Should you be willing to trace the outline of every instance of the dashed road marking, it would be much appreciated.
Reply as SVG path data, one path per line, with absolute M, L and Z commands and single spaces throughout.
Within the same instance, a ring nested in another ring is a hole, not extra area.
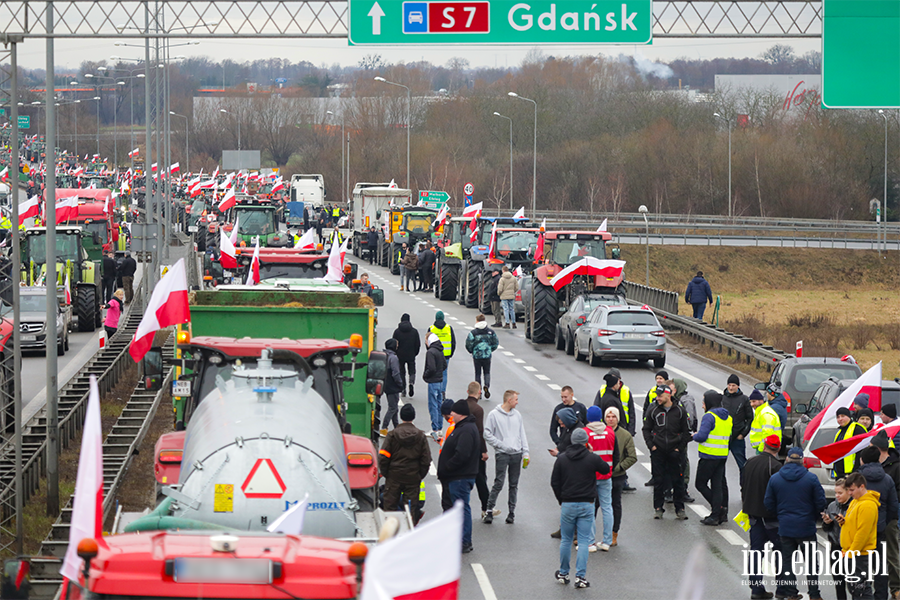
M 465 326 L 465 329 L 469 330 L 473 330 L 475 328 L 471 326 Z
M 562 389 L 560 385 L 554 384 L 550 383 L 552 384 L 547 384 L 549 388 L 550 388 L 555 391 L 559 391 Z
M 526 367 L 522 367 L 527 371 L 532 372 L 536 372 L 537 370 L 537 368 L 529 366 L 524 366 Z
M 650 462 L 641 462 L 640 464 L 649 471 L 652 471 L 651 464 Z
M 527 362 L 522 359 L 516 358 L 512 361 L 518 364 L 525 364 L 523 363 Z
M 738 546 L 742 546 L 746 543 L 744 539 L 739 535 L 735 532 L 730 529 L 721 529 L 715 529 L 723 538 L 731 544 Z
M 503 351 L 503 353 L 505 356 L 509 356 L 511 357 L 516 355 L 512 352 L 507 351 Z
M 429 466 L 429 475 L 436 477 L 437 475 L 437 471 L 433 463 L 432 462 Z
M 669 365 L 666 369 L 694 382 L 708 389 L 718 389 L 715 385 L 695 377 L 684 371 Z
M 540 374 L 536 374 L 535 377 L 543 381 L 548 381 L 551 379 L 550 378 L 544 375 Z
M 498 345 L 498 349 L 500 350 L 504 350 L 504 347 L 502 345 Z
M 439 499 L 441 497 L 443 490 L 441 485 L 439 484 L 435 484 L 435 487 L 437 491 Z
M 479 563 L 474 563 L 471 565 L 485 600 L 497 600 L 497 597 L 491 585 L 488 577 L 483 566 Z
M 697 514 L 704 518 L 709 515 L 709 511 L 704 506 L 696 504 L 690 504 L 690 503 L 686 505 Z
M 639 456 L 643 456 L 645 455 L 644 452 L 639 449 L 636 449 L 636 455 Z

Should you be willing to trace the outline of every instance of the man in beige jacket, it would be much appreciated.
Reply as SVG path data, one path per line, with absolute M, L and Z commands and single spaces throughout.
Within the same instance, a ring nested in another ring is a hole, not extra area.
M 498 286 L 498 294 L 501 301 L 505 323 L 503 327 L 509 329 L 511 323 L 512 329 L 516 328 L 515 300 L 518 289 L 518 283 L 516 278 L 510 271 L 508 266 L 503 266 L 502 273 Z

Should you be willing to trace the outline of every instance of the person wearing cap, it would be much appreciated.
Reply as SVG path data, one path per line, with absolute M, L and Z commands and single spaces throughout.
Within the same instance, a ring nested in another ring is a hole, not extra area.
M 596 533 L 592 542 L 593 550 L 589 546 L 589 551 L 609 551 L 613 540 L 613 524 L 614 518 L 612 504 L 612 470 L 619 459 L 616 436 L 614 431 L 606 425 L 601 409 L 597 406 L 592 406 L 587 410 L 588 422 L 585 429 L 589 437 L 588 445 L 592 453 L 598 455 L 606 461 L 611 469 L 607 475 L 597 475 L 597 492 L 598 500 L 595 506 L 595 524 L 594 531 L 596 532 L 596 513 L 599 507 L 603 520 L 603 536 L 600 542 L 596 544 Z
M 897 408 L 896 404 L 887 403 L 883 403 L 881 410 L 878 414 L 884 426 L 895 425 L 898 417 Z M 890 439 L 893 444 L 893 447 L 897 447 L 900 442 L 900 430 L 898 430 L 896 434 Z
M 651 387 L 646 396 L 642 412 L 644 420 L 651 406 L 655 401 L 657 394 L 656 389 L 660 386 L 666 385 L 666 383 L 669 379 L 669 375 L 667 371 L 661 370 L 656 373 L 655 380 L 655 385 Z M 646 487 L 652 487 L 655 483 L 652 477 L 643 485 Z
M 454 428 L 454 423 L 451 414 L 454 400 L 445 400 L 441 405 L 440 411 L 443 419 L 448 425 L 446 430 L 438 441 L 439 446 L 442 450 L 444 441 L 450 436 Z M 453 506 L 450 497 L 449 487 L 447 482 L 441 481 L 441 505 L 442 511 L 446 511 Z
M 385 480 L 383 499 L 385 510 L 394 510 L 407 504 L 415 523 L 418 523 L 420 486 L 431 465 L 431 454 L 425 434 L 414 425 L 416 413 L 412 404 L 405 404 L 400 411 L 401 424 L 396 426 L 386 436 L 379 453 L 379 469 Z
M 693 435 L 693 440 L 699 443 L 698 451 L 700 456 L 697 468 L 695 486 L 700 493 L 710 504 L 711 513 L 700 522 L 705 525 L 715 526 L 728 521 L 728 493 L 725 470 L 728 454 L 728 446 L 733 426 L 733 420 L 727 410 L 721 407 L 721 394 L 713 390 L 708 390 L 703 397 L 703 407 L 705 412 L 701 420 L 698 432 Z
M 493 521 L 493 510 L 508 473 L 509 477 L 508 504 L 509 511 L 506 520 L 507 524 L 514 524 L 517 499 L 518 482 L 522 467 L 526 468 L 530 460 L 529 450 L 522 415 L 516 408 L 519 402 L 519 392 L 512 390 L 506 390 L 503 395 L 503 402 L 489 413 L 484 428 L 484 438 L 495 450 L 495 477 L 483 519 L 484 523 L 489 524 Z
M 553 409 L 550 426 L 550 437 L 554 444 L 558 443 L 560 439 L 560 433 L 565 429 L 559 425 L 558 412 L 564 408 L 572 408 L 576 414 L 579 421 L 586 424 L 587 420 L 587 409 L 583 404 L 575 400 L 573 387 L 566 385 L 560 391 L 560 396 L 561 402 Z
M 733 420 L 732 438 L 729 444 L 729 450 L 737 463 L 740 473 L 743 474 L 745 464 L 747 460 L 746 455 L 746 444 L 745 439 L 750 432 L 754 416 L 754 412 L 747 397 L 740 389 L 740 379 L 735 373 L 728 377 L 726 388 L 723 392 L 722 406 L 727 409 Z
M 388 425 L 392 425 L 395 429 L 398 425 L 398 420 L 397 418 L 400 393 L 403 388 L 403 382 L 400 370 L 400 365 L 396 352 L 398 345 L 397 340 L 390 338 L 385 343 L 385 353 L 387 357 L 387 376 L 384 381 L 384 385 L 383 390 L 388 402 L 388 408 L 385 414 L 380 433 L 384 437 L 388 433 L 387 429 Z
M 787 400 L 781 392 L 776 384 L 772 383 L 766 386 L 765 397 L 770 407 L 778 415 L 782 431 L 781 437 L 784 441 L 784 431 L 788 424 L 787 407 Z
M 614 408 L 608 408 L 604 414 L 604 419 L 608 428 L 612 429 L 615 433 L 618 452 L 618 460 L 613 467 L 612 478 L 613 485 L 612 494 L 613 524 L 613 533 L 611 546 L 617 546 L 618 536 L 622 518 L 622 494 L 625 488 L 627 478 L 626 471 L 636 464 L 637 458 L 633 437 L 625 428 L 618 425 L 619 412 Z
M 887 436 L 887 432 L 880 431 L 871 439 L 871 446 L 879 450 L 878 460 L 887 476 L 893 481 L 895 493 L 900 499 L 900 454 L 895 447 L 891 447 L 891 441 Z M 887 521 L 885 539 L 887 546 L 889 587 L 892 598 L 900 594 L 900 539 L 897 534 L 897 526 Z M 865 463 L 865 456 L 860 458 Z
M 897 489 L 895 483 L 885 470 L 880 461 L 881 453 L 880 449 L 873 444 L 859 451 L 860 467 L 857 471 L 866 478 L 868 490 L 879 494 L 879 510 L 877 526 L 877 541 L 880 548 L 882 543 L 889 545 L 888 538 L 896 538 L 898 534 L 897 524 L 898 514 L 898 502 Z M 888 598 L 889 576 L 879 573 L 875 575 L 874 584 L 875 598 Z M 890 575 L 891 570 L 890 549 L 888 549 L 888 571 Z
M 848 508 L 841 529 L 840 539 L 842 553 L 846 556 L 853 551 L 856 561 L 846 563 L 855 566 L 854 570 L 845 574 L 853 600 L 874 598 L 871 582 L 867 574 L 869 563 L 866 556 L 877 549 L 877 527 L 880 502 L 878 493 L 867 489 L 868 482 L 861 473 L 851 473 L 844 480 L 853 499 Z
M 611 471 L 607 461 L 589 451 L 589 436 L 585 429 L 576 429 L 571 435 L 571 444 L 556 458 L 551 475 L 551 487 L 561 508 L 560 517 L 561 540 L 560 545 L 560 567 L 555 574 L 555 578 L 558 583 L 565 585 L 569 584 L 570 563 L 573 540 L 576 534 L 581 542 L 577 548 L 575 588 L 590 588 L 586 575 L 589 551 L 587 540 L 591 540 L 593 532 L 597 474 L 605 475 Z
M 656 403 L 652 405 L 645 417 L 642 429 L 643 436 L 651 455 L 651 472 L 655 483 L 653 499 L 655 519 L 663 519 L 665 492 L 670 486 L 673 490 L 673 499 L 677 520 L 688 520 L 684 510 L 685 485 L 683 475 L 683 454 L 686 450 L 686 445 L 692 439 L 688 425 L 687 412 L 679 405 L 673 403 L 671 389 L 666 386 L 658 386 Z
M 764 500 L 765 508 L 777 517 L 783 553 L 785 557 L 793 557 L 796 550 L 801 549 L 808 543 L 814 547 L 817 542 L 817 519 L 828 503 L 823 489 L 816 476 L 808 471 L 803 462 L 803 449 L 794 446 L 788 452 L 784 467 L 772 476 L 767 485 Z M 810 553 L 813 564 L 803 564 L 803 572 L 807 573 L 808 594 L 810 599 L 821 599 L 818 581 L 818 577 L 823 565 L 817 563 L 815 553 Z M 788 597 L 796 598 L 800 596 L 797 588 L 791 560 L 785 560 L 785 573 L 779 578 L 784 580 Z
M 428 389 L 428 403 L 432 429 L 432 436 L 436 441 L 440 440 L 442 427 L 441 420 L 440 408 L 443 400 L 442 391 L 443 374 L 446 367 L 446 361 L 441 340 L 435 333 L 429 332 L 426 336 L 426 347 L 425 364 L 422 375 Z
M 768 404 L 760 391 L 754 388 L 749 398 L 750 405 L 754 412 L 749 438 L 751 447 L 755 449 L 758 454 L 762 451 L 765 438 L 776 434 L 781 440 L 782 434 L 782 428 L 778 415 Z
M 605 383 L 598 391 L 595 397 L 594 405 L 600 407 L 603 413 L 610 406 L 613 401 L 617 401 L 621 407 L 622 411 L 623 424 L 633 436 L 636 430 L 635 407 L 634 397 L 628 386 L 624 384 L 620 371 L 612 367 L 604 378 Z M 604 399 L 605 396 L 610 398 Z
M 461 500 L 464 506 L 462 553 L 472 552 L 472 519 L 469 498 L 478 473 L 478 464 L 481 459 L 481 444 L 475 419 L 471 416 L 467 400 L 458 400 L 452 406 L 450 415 L 454 423 L 454 429 L 445 439 L 440 453 L 437 469 L 438 478 L 442 483 L 447 482 L 451 503 Z
M 762 552 L 768 542 L 772 544 L 773 552 L 781 554 L 781 564 L 787 564 L 786 557 L 783 553 L 779 533 L 779 523 L 775 514 L 767 509 L 764 501 L 769 480 L 783 467 L 777 457 L 781 446 L 781 440 L 775 434 L 766 439 L 762 453 L 749 459 L 746 464 L 742 479 L 741 491 L 742 511 L 748 515 L 750 526 L 749 534 L 751 550 Z M 751 573 L 749 580 L 752 600 L 763 600 L 771 598 L 776 594 L 766 591 L 762 578 L 762 564 L 751 564 Z M 788 598 L 779 573 L 779 585 L 775 588 L 779 598 Z
M 449 361 L 455 352 L 456 346 L 456 339 L 455 334 L 451 326 L 446 323 L 443 311 L 436 311 L 435 320 L 429 331 L 437 336 L 441 343 L 445 360 L 441 385 L 442 398 L 446 398 L 446 391 L 448 376 L 448 371 Z
M 685 301 L 692 306 L 694 318 L 702 320 L 706 307 L 707 300 L 711 307 L 713 300 L 709 283 L 704 277 L 702 271 L 698 271 L 695 277 L 689 283 L 686 289 L 685 296 Z
M 846 407 L 837 408 L 836 414 L 836 418 L 839 428 L 836 433 L 833 441 L 837 442 L 866 432 L 863 426 L 852 420 L 851 415 L 851 411 Z M 852 453 L 837 461 L 833 464 L 832 473 L 835 480 L 842 478 L 855 470 L 858 466 L 858 461 L 856 453 Z

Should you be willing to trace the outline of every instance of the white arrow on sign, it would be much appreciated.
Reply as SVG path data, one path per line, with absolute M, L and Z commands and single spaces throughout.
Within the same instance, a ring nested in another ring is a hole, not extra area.
M 376 1 L 366 16 L 372 17 L 372 35 L 381 35 L 381 18 L 385 16 L 385 14 L 377 1 Z

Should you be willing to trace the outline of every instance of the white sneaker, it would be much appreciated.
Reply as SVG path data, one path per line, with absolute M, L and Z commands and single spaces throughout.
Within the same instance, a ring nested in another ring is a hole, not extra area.
M 610 549 L 610 545 L 604 543 L 600 543 L 602 544 L 597 545 L 601 551 L 608 552 Z
M 588 547 L 588 549 L 589 553 L 593 553 L 597 552 L 597 545 L 595 544 L 590 544 Z M 578 550 L 578 546 L 576 546 L 576 551 Z
M 495 508 L 493 509 L 492 510 L 493 516 L 497 517 L 498 516 L 500 515 L 502 511 L 500 509 L 496 508 Z

